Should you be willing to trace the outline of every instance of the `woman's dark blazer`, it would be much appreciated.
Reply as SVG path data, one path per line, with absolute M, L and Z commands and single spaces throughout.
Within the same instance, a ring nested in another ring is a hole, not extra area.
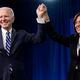
M 49 37 L 53 40 L 61 44 L 65 45 L 65 46 L 70 48 L 71 54 L 70 53 L 71 57 L 71 61 L 69 75 L 69 80 L 74 80 L 73 77 L 74 79 L 73 75 L 74 76 L 76 66 L 79 65 L 80 61 L 79 62 L 79 57 L 77 55 L 77 47 L 79 36 L 80 35 L 76 33 L 76 34 L 71 35 L 67 37 L 64 37 L 56 32 L 55 32 L 54 28 L 50 22 L 49 22 L 45 24 L 41 24 L 41 26 L 45 26 L 45 30 Z

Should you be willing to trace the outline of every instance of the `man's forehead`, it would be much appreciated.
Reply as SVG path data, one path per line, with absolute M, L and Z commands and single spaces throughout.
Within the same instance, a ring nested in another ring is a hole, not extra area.
M 12 8 L 8 7 L 0 7 L 0 12 L 1 14 L 7 12 L 13 15 L 14 17 L 14 10 L 13 12 Z

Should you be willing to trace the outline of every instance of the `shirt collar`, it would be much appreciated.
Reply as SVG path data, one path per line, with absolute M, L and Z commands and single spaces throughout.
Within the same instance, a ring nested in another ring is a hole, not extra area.
M 3 28 L 1 28 L 2 32 L 4 32 L 5 35 L 7 31 L 7 30 Z M 12 33 L 12 28 L 8 31 L 11 33 Z

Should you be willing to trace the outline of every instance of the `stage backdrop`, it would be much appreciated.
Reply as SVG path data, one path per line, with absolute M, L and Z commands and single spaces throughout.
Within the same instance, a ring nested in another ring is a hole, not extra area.
M 32 32 L 36 33 L 37 28 L 36 15 L 36 8 L 37 8 L 39 4 L 43 2 L 47 6 L 49 15 L 51 21 L 53 25 L 54 23 L 55 31 L 56 31 L 60 34 L 64 36 L 68 36 L 73 33 L 74 33 L 73 26 L 73 18 L 76 13 L 80 11 L 80 1 L 78 0 L 0 0 L 0 6 L 8 6 L 13 8 L 15 12 L 15 19 L 14 28 L 19 29 L 25 29 L 27 31 L 32 33 Z M 66 47 L 62 45 L 57 43 L 50 39 L 48 35 L 47 34 L 47 38 L 44 43 L 41 44 L 29 45 L 27 49 L 28 50 L 25 55 L 24 57 L 25 63 L 26 76 L 26 80 L 66 80 L 67 78 L 70 62 L 70 52 L 69 48 Z

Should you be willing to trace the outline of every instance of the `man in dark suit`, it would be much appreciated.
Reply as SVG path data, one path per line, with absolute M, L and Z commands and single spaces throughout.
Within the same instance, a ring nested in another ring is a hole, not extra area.
M 74 28 L 76 32 L 77 33 L 68 37 L 64 37 L 56 32 L 55 31 L 53 27 L 50 22 L 49 16 L 48 15 L 46 6 L 43 4 L 42 4 L 38 6 L 39 14 L 40 14 L 39 17 L 40 17 L 38 21 L 38 18 L 37 20 L 40 24 L 42 26 L 46 26 L 46 30 L 45 28 L 46 33 L 50 36 L 52 40 L 56 41 L 61 44 L 65 45 L 65 46 L 70 48 L 71 52 L 71 62 L 70 69 L 69 73 L 68 80 L 80 80 L 80 36 L 79 38 L 80 34 L 80 13 L 76 14 L 74 18 Z
M 0 32 L 0 80 L 25 80 L 24 64 L 23 54 L 25 53 L 26 47 L 29 43 L 39 43 L 44 39 L 43 28 L 44 27 L 38 26 L 38 30 L 36 35 L 32 34 L 29 33 L 23 30 L 16 31 L 12 26 L 12 25 L 14 21 L 14 13 L 12 9 L 8 7 L 0 7 L 0 27 L 1 25 Z

